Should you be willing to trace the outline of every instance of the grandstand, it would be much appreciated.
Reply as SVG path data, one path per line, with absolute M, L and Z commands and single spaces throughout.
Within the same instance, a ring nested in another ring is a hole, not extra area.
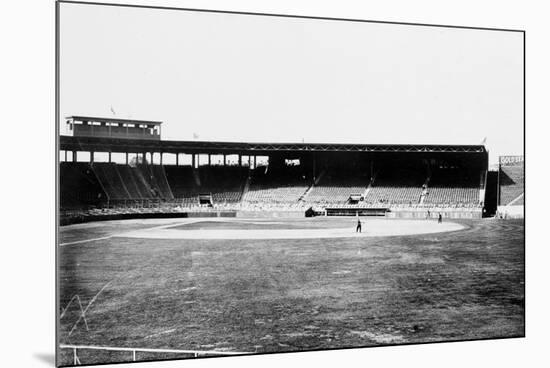
M 84 208 L 93 205 L 100 205 L 107 197 L 98 180 L 96 174 L 88 163 L 82 162 L 62 162 L 60 165 L 59 176 L 60 174 L 60 199 L 61 207 L 65 209 L 80 208 Z
M 309 186 L 306 176 L 302 171 L 302 167 L 294 167 L 290 166 L 286 168 L 282 167 L 271 169 L 267 166 L 261 166 L 250 171 L 250 183 L 246 191 L 243 196 L 243 203 L 246 204 L 256 205 L 266 203 L 276 205 L 291 205 L 297 203 L 305 193 Z
M 340 168 L 331 168 L 325 167 L 318 180 L 304 198 L 306 202 L 316 205 L 335 205 L 346 204 L 349 200 L 351 195 L 358 195 L 363 196 L 370 182 L 370 173 L 364 170 L 343 170 Z
M 524 171 L 523 162 L 510 164 L 501 164 L 499 172 L 500 198 L 499 205 L 508 205 L 513 202 L 515 204 L 523 204 L 524 182 Z
M 167 141 L 160 139 L 161 122 L 133 121 L 87 117 L 71 117 L 67 123 L 72 126 L 73 135 L 60 137 L 61 163 L 61 192 L 60 201 L 62 212 L 80 210 L 82 214 L 115 213 L 151 213 L 154 207 L 158 213 L 180 213 L 216 211 L 252 211 L 261 212 L 292 211 L 303 216 L 306 212 L 320 214 L 355 214 L 360 209 L 372 208 L 374 213 L 400 217 L 418 217 L 420 212 L 432 209 L 445 212 L 448 217 L 481 217 L 485 197 L 488 156 L 484 146 L 395 145 L 260 143 Z M 501 201 L 520 201 L 516 194 L 522 191 L 519 169 L 505 167 L 502 171 Z M 125 162 L 112 162 L 112 154 L 125 154 Z M 223 164 L 211 162 L 211 155 L 223 155 Z M 238 163 L 228 164 L 226 158 L 229 154 L 238 156 Z M 192 161 L 180 165 L 179 156 L 187 156 Z M 106 153 L 109 160 L 98 162 L 99 153 Z M 207 164 L 199 164 L 199 155 L 208 156 Z M 257 165 L 256 156 L 264 156 L 268 160 Z M 169 163 L 162 160 L 171 155 L 176 160 Z M 85 160 L 79 159 L 81 152 L 89 152 Z M 369 215 L 369 210 L 360 213 Z
M 199 203 L 199 195 L 204 194 L 211 195 L 213 203 L 219 204 L 236 203 L 241 200 L 246 178 L 247 171 L 243 168 L 237 167 L 205 166 L 198 168 L 194 168 L 191 166 L 180 166 L 169 165 L 162 167 L 166 172 L 167 183 L 173 199 L 180 200 L 183 205 L 193 205 Z
M 420 204 L 423 187 L 426 181 L 426 167 L 423 168 L 419 166 L 414 167 L 404 162 L 399 165 L 389 164 L 383 166 L 373 178 L 370 189 L 366 192 L 365 203 L 380 205 L 407 205 Z
M 458 170 L 453 168 L 441 168 L 434 171 L 430 178 L 428 179 L 427 190 L 424 203 L 428 203 L 450 205 L 456 204 L 468 206 L 474 206 L 479 204 L 484 201 L 480 196 L 480 189 L 483 188 L 483 182 L 480 182 L 480 178 L 484 173 L 477 171 Z
M 499 156 L 498 181 L 498 188 L 497 199 L 499 216 L 504 217 L 523 217 L 524 197 L 524 160 L 523 156 Z

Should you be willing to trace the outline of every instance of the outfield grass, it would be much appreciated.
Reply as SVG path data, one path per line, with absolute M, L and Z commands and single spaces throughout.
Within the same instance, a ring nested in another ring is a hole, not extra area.
M 272 352 L 502 337 L 524 336 L 524 227 L 522 221 L 476 220 L 459 222 L 467 228 L 457 232 L 407 236 L 329 239 L 271 240 L 206 240 L 113 238 L 59 247 L 60 304 L 63 308 L 74 295 L 79 295 L 85 308 L 103 286 L 108 285 L 89 308 L 86 314 L 89 332 L 81 321 L 69 336 L 78 316 L 78 308 L 73 302 L 61 321 L 60 341 L 68 344 L 204 350 Z M 340 227 L 346 223 L 353 229 L 354 219 L 270 220 L 273 224 L 242 223 L 238 225 L 206 221 L 200 224 L 178 226 L 180 230 L 202 228 L 265 228 L 296 227 Z M 154 226 L 158 223 L 118 221 L 101 225 L 93 224 L 64 227 L 61 231 L 61 242 L 105 236 L 117 232 Z M 129 354 L 83 352 L 78 354 L 82 363 L 132 360 Z M 72 364 L 71 351 L 65 351 L 61 356 L 63 364 Z M 137 359 L 174 358 L 142 353 Z

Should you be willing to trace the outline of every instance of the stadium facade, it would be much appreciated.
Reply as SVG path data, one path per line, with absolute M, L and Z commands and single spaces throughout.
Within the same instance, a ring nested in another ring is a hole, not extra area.
M 512 160 L 517 169 L 505 178 L 503 172 L 508 165 L 502 165 L 496 178 L 488 169 L 488 153 L 483 145 L 402 145 L 222 142 L 161 140 L 161 122 L 74 116 L 67 119 L 70 134 L 59 137 L 60 159 L 60 195 L 61 223 L 109 218 L 123 218 L 147 216 L 267 216 L 357 215 L 413 218 L 418 217 L 479 218 L 493 215 L 498 208 L 523 201 L 523 160 Z M 111 159 L 115 154 L 124 158 L 116 163 Z M 100 162 L 96 159 L 99 154 L 107 158 Z

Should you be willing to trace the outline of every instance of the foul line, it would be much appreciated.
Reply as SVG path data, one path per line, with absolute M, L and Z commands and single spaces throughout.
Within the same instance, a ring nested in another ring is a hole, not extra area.
M 78 244 L 95 241 L 108 239 L 113 237 L 115 235 L 111 235 L 109 236 L 97 238 L 88 239 L 76 241 L 63 243 L 60 243 L 59 246 L 64 246 L 69 245 Z
M 96 238 L 80 240 L 71 242 L 61 243 L 60 242 L 59 246 L 64 246 L 84 243 L 96 241 L 109 239 L 115 237 L 124 237 L 125 232 L 122 233 L 114 234 L 108 236 Z M 181 223 L 174 223 L 172 222 L 167 224 L 162 224 L 162 225 L 149 228 L 146 230 L 152 230 L 163 229 L 175 226 L 181 225 Z M 183 224 L 189 224 L 204 221 L 204 218 L 199 218 L 195 219 L 191 219 L 190 221 L 187 221 Z M 133 231 L 127 231 L 130 233 Z

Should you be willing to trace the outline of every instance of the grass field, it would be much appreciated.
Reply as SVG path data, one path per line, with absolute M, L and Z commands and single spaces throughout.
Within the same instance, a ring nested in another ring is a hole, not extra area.
M 312 219 L 237 220 L 222 222 L 205 219 L 190 223 L 180 220 L 111 221 L 61 227 L 59 252 L 60 282 L 59 303 L 63 313 L 60 323 L 59 339 L 64 344 L 251 352 L 274 352 L 487 338 L 524 336 L 524 221 L 480 220 L 457 220 L 464 228 L 458 231 L 431 234 L 311 239 L 207 239 L 152 239 L 124 237 L 124 232 L 148 229 L 169 224 L 172 231 L 234 229 L 244 230 L 349 228 L 354 232 L 355 218 L 316 218 Z M 78 355 L 83 365 L 98 362 L 132 360 L 131 353 L 82 351 Z M 137 360 L 187 357 L 183 355 L 138 353 Z M 80 309 L 74 301 L 65 311 L 65 307 L 76 294 L 86 310 L 86 321 L 79 319 Z M 73 363 L 71 350 L 61 350 L 60 363 L 66 365 Z M 366 229 L 377 227 L 377 220 L 366 221 Z

